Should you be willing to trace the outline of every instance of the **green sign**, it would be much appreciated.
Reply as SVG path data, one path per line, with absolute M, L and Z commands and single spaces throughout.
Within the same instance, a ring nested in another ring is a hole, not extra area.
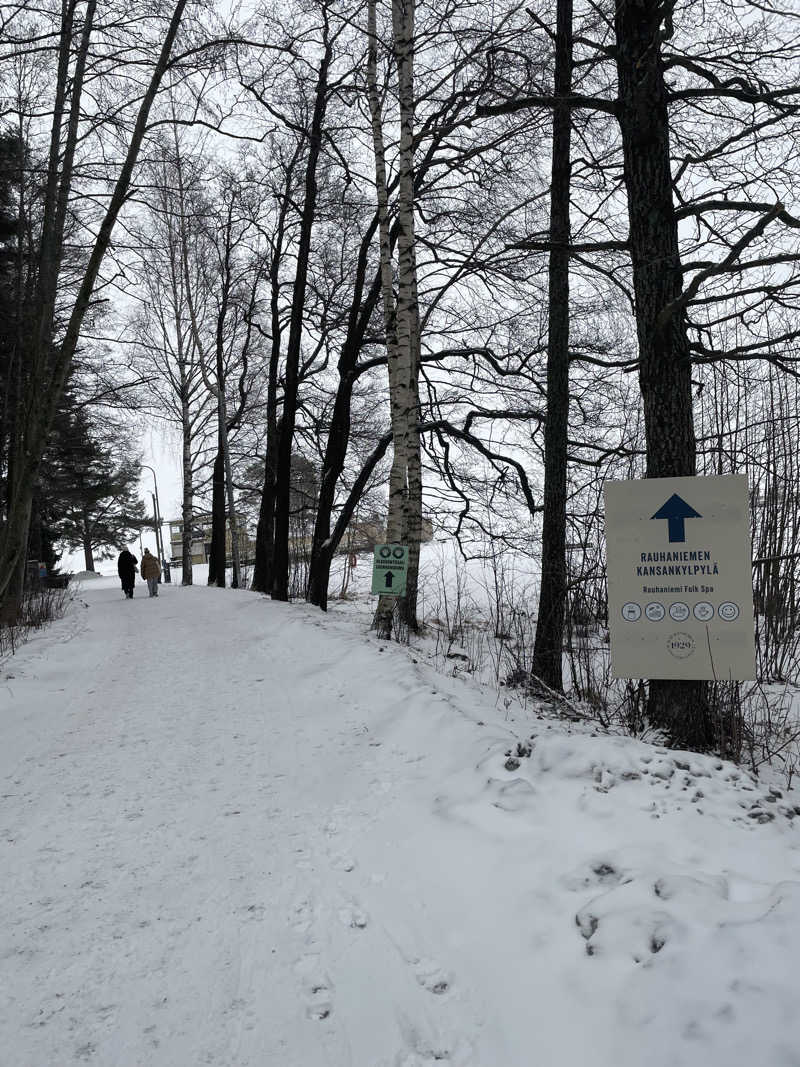
M 399 544 L 375 545 L 372 585 L 372 595 L 404 596 L 406 592 L 408 561 L 408 546 Z

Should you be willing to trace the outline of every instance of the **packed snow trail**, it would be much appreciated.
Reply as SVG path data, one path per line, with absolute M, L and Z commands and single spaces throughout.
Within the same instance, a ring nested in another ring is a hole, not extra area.
M 799 1067 L 796 961 L 800 952 L 800 866 L 793 804 L 716 760 L 675 756 L 634 741 L 536 719 L 515 724 L 471 683 L 438 675 L 412 650 L 377 641 L 360 622 L 229 590 L 162 586 L 160 598 L 124 600 L 116 582 L 102 580 L 81 592 L 86 604 L 31 642 L 0 669 L 0 862 L 0 1063 L 5 1067 L 53 1067 L 84 1062 L 109 1067 L 422 1067 L 438 1060 L 459 1067 L 751 1067 Z M 528 737 L 532 747 L 512 760 L 505 754 Z
M 115 581 L 86 587 L 87 610 L 61 623 L 10 665 L 5 685 L 2 768 L 4 863 L 3 1041 L 12 1066 L 72 1063 L 193 1065 L 202 1063 L 299 1065 L 364 1063 L 357 1048 L 370 1045 L 389 1064 L 405 1041 L 395 1021 L 370 1018 L 371 981 L 384 981 L 386 964 L 367 955 L 339 981 L 336 971 L 343 959 L 361 953 L 366 921 L 350 889 L 354 874 L 347 849 L 401 788 L 401 779 L 381 776 L 374 731 L 389 727 L 415 688 L 403 675 L 409 661 L 380 656 L 374 643 L 312 625 L 320 615 L 231 591 L 162 587 L 160 598 L 124 600 Z M 415 993 L 418 967 L 395 951 Z M 353 1034 L 337 1019 L 355 1011 Z

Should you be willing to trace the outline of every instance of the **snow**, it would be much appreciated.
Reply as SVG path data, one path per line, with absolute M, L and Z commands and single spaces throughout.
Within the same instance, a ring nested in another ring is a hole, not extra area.
M 757 782 L 728 762 L 664 749 L 555 718 L 541 705 L 525 712 L 465 677 L 438 674 L 419 652 L 371 636 L 367 605 L 334 606 L 328 616 L 304 605 L 282 605 L 243 591 L 161 585 L 159 599 L 124 600 L 115 577 L 82 586 L 69 613 L 0 666 L 0 850 L 0 1061 L 18 1067 L 91 1063 L 107 1067 L 223 1065 L 241 1067 L 421 1067 L 439 1061 L 459 1067 L 750 1067 L 800 1064 L 796 969 L 800 948 L 800 856 L 795 793 Z

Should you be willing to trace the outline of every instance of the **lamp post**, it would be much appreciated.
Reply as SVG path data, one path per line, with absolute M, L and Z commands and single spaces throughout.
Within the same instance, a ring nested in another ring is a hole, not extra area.
M 153 475 L 155 492 L 151 496 L 153 500 L 154 514 L 154 523 L 156 538 L 156 545 L 160 563 L 164 564 L 166 563 L 163 551 L 163 543 L 161 531 L 161 527 L 162 523 L 158 496 L 156 472 L 150 465 L 142 463 L 141 466 L 151 471 Z M 170 577 L 168 568 L 169 567 L 165 566 L 164 582 L 170 582 Z

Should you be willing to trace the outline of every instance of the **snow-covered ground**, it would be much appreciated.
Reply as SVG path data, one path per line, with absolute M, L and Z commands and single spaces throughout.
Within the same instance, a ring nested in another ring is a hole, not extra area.
M 303 605 L 280 605 L 246 592 L 162 585 L 160 598 L 124 601 L 115 578 L 85 583 L 70 613 L 0 666 L 0 1063 L 9 1067 L 61 1067 L 65 1064 L 258 1067 L 420 1067 L 436 1061 L 471 1067 L 799 1067 L 800 1025 L 797 997 L 800 950 L 800 799 L 756 784 L 729 764 L 661 749 L 508 707 L 467 678 L 439 676 L 416 650 L 379 641 L 368 632 L 368 610 L 334 604 L 328 617 Z

